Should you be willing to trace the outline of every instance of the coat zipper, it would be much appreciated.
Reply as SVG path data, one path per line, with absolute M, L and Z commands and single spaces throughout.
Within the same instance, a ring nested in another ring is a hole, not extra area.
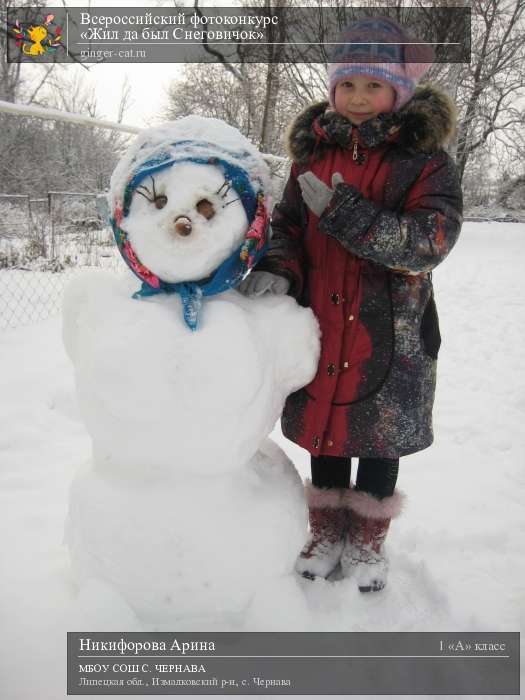
M 358 152 L 358 139 L 357 135 L 353 129 L 352 136 L 353 149 L 353 153 L 352 157 L 354 161 L 358 161 L 359 157 Z
M 358 143 L 356 139 L 353 143 L 353 160 L 356 161 L 358 160 Z
M 358 133 L 357 129 L 352 129 L 352 158 L 359 166 L 365 161 L 365 157 L 361 152 L 360 154 L 358 148 L 359 144 L 359 140 Z

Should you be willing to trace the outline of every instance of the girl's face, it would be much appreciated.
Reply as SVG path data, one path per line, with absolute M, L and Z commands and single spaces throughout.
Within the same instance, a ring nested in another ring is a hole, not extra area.
M 394 106 L 396 97 L 394 89 L 389 84 L 374 77 L 363 75 L 354 75 L 339 82 L 336 87 L 335 94 L 335 110 L 356 125 L 374 117 L 383 112 L 391 112 Z

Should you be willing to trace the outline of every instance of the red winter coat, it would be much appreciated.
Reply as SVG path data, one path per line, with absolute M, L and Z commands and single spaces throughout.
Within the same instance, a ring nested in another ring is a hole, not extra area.
M 269 251 L 258 267 L 286 276 L 291 281 L 291 293 L 304 305 L 311 306 L 319 322 L 322 334 L 320 363 L 313 382 L 288 397 L 282 417 L 283 434 L 315 455 L 382 457 L 394 458 L 426 448 L 433 441 L 432 420 L 437 355 L 440 339 L 430 271 L 444 259 L 456 242 L 462 223 L 462 195 L 454 163 L 441 146 L 454 129 L 454 109 L 447 97 L 430 86 L 419 88 L 410 102 L 398 113 L 383 115 L 355 127 L 342 116 L 327 109 L 327 103 L 315 104 L 300 115 L 289 129 L 288 147 L 294 163 L 281 201 L 275 208 L 272 220 L 273 237 Z M 337 186 L 329 206 L 319 219 L 305 206 L 297 179 L 298 175 L 309 170 L 330 186 L 333 173 L 340 172 L 345 182 Z

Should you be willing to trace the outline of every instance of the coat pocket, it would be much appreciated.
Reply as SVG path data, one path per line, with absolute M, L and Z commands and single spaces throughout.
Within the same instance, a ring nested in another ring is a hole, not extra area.
M 333 405 L 346 405 L 366 399 L 379 391 L 389 375 L 394 355 L 394 330 L 392 296 L 390 276 L 372 271 L 367 267 L 361 274 L 361 286 L 359 310 L 359 316 L 345 325 L 346 332 L 344 336 L 340 361 L 341 368 L 333 400 Z
M 423 315 L 420 328 L 420 335 L 423 347 L 425 351 L 432 359 L 437 360 L 438 354 L 441 344 L 441 339 L 438 315 L 433 293 L 431 295 L 426 305 Z

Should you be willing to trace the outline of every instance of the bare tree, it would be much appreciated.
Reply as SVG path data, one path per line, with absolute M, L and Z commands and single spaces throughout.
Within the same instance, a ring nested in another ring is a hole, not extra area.
M 286 16 L 288 10 L 289 0 L 282 0 L 279 4 L 269 0 L 244 0 L 241 4 L 245 10 L 266 10 L 279 17 L 278 26 L 270 25 L 267 30 L 268 41 L 260 52 L 260 64 L 249 64 L 246 54 L 246 46 L 239 42 L 237 46 L 236 56 L 238 63 L 227 60 L 222 51 L 209 46 L 206 37 L 203 41 L 203 48 L 216 59 L 218 63 L 229 76 L 224 82 L 230 88 L 227 101 L 231 103 L 232 94 L 243 95 L 246 101 L 243 109 L 237 99 L 233 100 L 237 112 L 240 107 L 242 116 L 233 121 L 245 134 L 255 141 L 260 149 L 267 152 L 275 148 L 275 121 L 278 116 L 277 104 L 280 97 L 280 89 L 282 69 L 280 63 L 285 51 L 284 47 Z M 180 101 L 181 95 L 176 96 L 172 89 L 170 95 L 172 105 L 168 112 L 173 115 L 173 102 Z M 256 73 L 258 84 L 255 91 L 248 82 Z M 194 4 L 197 13 L 203 15 L 196 0 Z M 244 121 L 244 128 L 240 127 L 239 121 Z M 200 104 L 201 114 L 204 106 Z M 204 112 L 208 111 L 210 107 L 204 108 Z M 218 113 L 224 114 L 219 107 Z M 252 100 L 256 92 L 257 98 Z
M 128 138 L 120 132 L 103 130 L 92 127 L 84 127 L 56 121 L 52 126 L 52 135 L 54 142 L 54 147 L 49 159 L 56 163 L 55 182 L 61 184 L 51 189 L 80 189 L 90 191 L 100 191 L 107 188 L 111 173 L 115 165 L 118 154 L 122 149 Z M 98 108 L 94 87 L 86 85 L 83 74 L 77 73 L 69 78 L 61 76 L 59 80 L 54 78 L 49 82 L 48 87 L 41 100 L 43 105 L 77 114 L 83 114 L 95 118 L 99 117 Z M 129 88 L 124 82 L 120 105 L 120 111 L 124 114 L 129 96 Z
M 122 123 L 126 112 L 129 107 L 132 103 L 131 92 L 131 87 L 128 79 L 126 75 L 123 82 L 121 89 L 121 93 L 118 110 L 117 119 L 117 123 Z
M 496 203 L 511 209 L 525 209 L 525 173 L 517 177 L 511 177 L 510 173 L 507 170 L 504 174 L 497 196 Z
M 2 129 L 0 133 L 0 146 L 3 156 L 0 166 L 0 191 L 12 193 L 22 193 L 41 196 L 50 190 L 100 191 L 107 188 L 110 176 L 126 138 L 121 133 L 55 121 L 44 121 L 30 117 L 16 118 L 10 115 L 2 115 Z M 93 89 L 86 87 L 82 73 L 69 78 L 65 75 L 51 77 L 38 96 L 38 105 L 94 117 L 99 116 Z
M 244 63 L 236 67 L 242 79 L 238 78 L 219 64 L 189 64 L 185 66 L 182 76 L 170 86 L 168 93 L 168 102 L 165 112 L 165 117 L 171 119 L 193 113 L 221 119 L 234 126 L 266 152 L 277 153 L 280 149 L 280 132 L 276 125 L 284 123 L 290 118 L 294 108 L 287 99 L 283 99 L 282 86 L 279 92 L 267 90 L 267 65 Z M 263 123 L 266 114 L 266 133 L 263 141 L 262 136 L 264 130 Z M 281 68 L 278 64 L 274 64 L 276 72 Z M 279 80 L 278 74 L 274 79 Z
M 476 152 L 491 140 L 501 141 L 507 149 L 517 142 L 519 148 L 523 148 L 523 134 L 525 127 L 523 104 L 525 97 L 525 0 L 473 0 L 472 62 L 464 66 L 460 77 L 457 97 L 460 114 L 457 144 L 457 164 L 462 177 L 470 160 Z

